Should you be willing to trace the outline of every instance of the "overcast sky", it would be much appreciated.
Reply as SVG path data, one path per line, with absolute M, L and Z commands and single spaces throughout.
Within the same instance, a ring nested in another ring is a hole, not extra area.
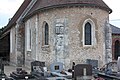
M 103 0 L 113 11 L 110 15 L 110 23 L 118 27 L 120 27 L 120 0 Z
M 9 18 L 13 18 L 12 17 L 18 9 L 24 0 L 0 0 L 0 27 L 2 27 L 6 26 L 9 20 Z M 112 15 L 111 13 L 110 16 L 110 23 L 116 26 L 120 27 L 120 0 L 103 0 L 113 11 Z
M 18 9 L 24 0 L 0 0 L 0 27 L 3 27 L 7 25 L 10 18 L 12 18 L 15 13 Z

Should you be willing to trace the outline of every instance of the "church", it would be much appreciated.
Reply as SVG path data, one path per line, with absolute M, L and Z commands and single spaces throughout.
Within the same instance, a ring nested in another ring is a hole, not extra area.
M 112 39 L 111 35 L 112 31 L 109 22 L 109 14 L 113 12 L 112 11 L 103 1 L 104 0 L 24 0 L 23 4 L 20 7 L 13 17 L 9 22 L 7 26 L 4 30 L 3 36 L 8 35 L 9 35 L 9 59 L 11 64 L 14 64 L 18 66 L 23 66 L 30 67 L 30 63 L 35 60 L 45 62 L 46 66 L 51 66 L 49 65 L 55 62 L 62 62 L 64 66 L 65 69 L 71 68 L 73 62 L 77 63 L 75 64 L 79 64 L 86 63 L 87 58 L 88 59 L 94 60 L 98 60 L 98 66 L 100 67 L 104 65 L 104 64 L 112 61 Z

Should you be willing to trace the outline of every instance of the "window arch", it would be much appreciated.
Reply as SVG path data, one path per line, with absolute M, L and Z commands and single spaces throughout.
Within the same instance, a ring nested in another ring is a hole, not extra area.
M 44 34 L 45 38 L 45 45 L 48 45 L 49 39 L 49 28 L 47 22 L 45 25 L 45 36 Z
M 91 38 L 92 40 L 91 29 L 91 25 L 88 21 L 85 25 L 85 32 L 84 30 L 85 34 L 84 32 L 85 36 L 84 39 L 85 37 L 84 41 L 85 39 L 85 45 L 91 45 L 92 44 L 91 40 L 92 42 Z
M 90 19 L 86 19 L 83 24 L 83 46 L 91 46 L 96 44 L 95 30 L 95 26 L 94 22 Z
M 43 22 L 43 41 L 42 39 L 43 45 L 49 45 L 49 26 L 47 22 Z

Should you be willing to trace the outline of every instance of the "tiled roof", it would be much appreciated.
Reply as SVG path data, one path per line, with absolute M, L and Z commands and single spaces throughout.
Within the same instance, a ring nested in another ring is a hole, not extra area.
M 25 17 L 26 18 L 27 18 L 33 15 L 39 11 L 42 10 L 52 8 L 58 7 L 73 6 L 84 6 L 88 7 L 86 6 L 91 7 L 97 7 L 105 10 L 109 12 L 110 13 L 113 11 L 101 0 L 37 0 L 36 2 L 30 10 Z M 30 3 L 32 0 L 24 0 L 23 4 L 22 4 L 11 20 L 9 22 L 7 26 L 4 30 L 5 31 L 9 29 L 14 25 L 16 24 L 16 22 L 27 7 Z
M 33 7 L 29 12 L 27 15 L 28 16 L 32 15 L 39 11 L 40 10 L 48 9 L 51 8 L 58 7 L 73 6 L 85 6 L 94 7 L 98 7 L 107 11 L 110 13 L 113 11 L 101 0 L 37 0 L 37 1 Z
M 120 34 L 120 28 L 119 28 L 115 26 L 110 24 L 112 30 L 112 34 Z

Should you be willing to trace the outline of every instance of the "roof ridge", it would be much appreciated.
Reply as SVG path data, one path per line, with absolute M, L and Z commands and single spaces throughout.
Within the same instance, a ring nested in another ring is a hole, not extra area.
M 120 28 L 115 26 L 111 24 L 110 25 L 112 30 L 112 34 L 120 34 Z

